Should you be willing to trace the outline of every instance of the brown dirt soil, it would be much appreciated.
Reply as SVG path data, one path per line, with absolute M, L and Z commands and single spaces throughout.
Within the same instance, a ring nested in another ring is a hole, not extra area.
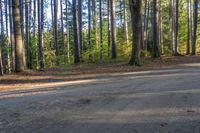
M 98 75 L 105 75 L 109 73 L 130 72 L 149 70 L 159 69 L 161 68 L 168 67 L 177 66 L 188 63 L 200 63 L 200 56 L 180 56 L 178 57 L 162 57 L 162 59 L 153 60 L 149 59 L 145 59 L 144 61 L 144 65 L 140 67 L 136 67 L 128 65 L 127 62 L 114 63 L 94 64 L 87 64 L 75 65 L 67 67 L 57 68 L 51 68 L 47 69 L 44 71 L 34 71 L 28 70 L 22 73 L 13 74 L 7 75 L 0 77 L 0 91 L 6 90 L 21 89 L 34 87 L 51 83 L 64 82 L 69 81 L 73 81 L 90 78 L 96 77 Z

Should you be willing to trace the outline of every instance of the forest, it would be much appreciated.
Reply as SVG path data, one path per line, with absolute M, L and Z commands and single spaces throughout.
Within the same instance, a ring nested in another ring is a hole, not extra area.
M 174 56 L 195 55 L 200 52 L 199 37 L 199 18 L 198 16 L 199 8 L 198 0 L 111 0 L 0 0 L 0 27 L 1 31 L 0 36 L 0 74 L 2 75 L 14 72 L 21 72 L 27 69 L 33 69 L 44 70 L 44 68 L 49 68 L 57 66 L 64 66 L 72 64 L 108 62 L 119 61 L 123 60 L 131 65 L 138 66 L 145 65 L 142 61 L 143 58 L 158 59 L 164 56 Z
M 200 4 L 200 0 L 0 0 L 0 133 L 200 133 L 200 16 L 199 12 Z

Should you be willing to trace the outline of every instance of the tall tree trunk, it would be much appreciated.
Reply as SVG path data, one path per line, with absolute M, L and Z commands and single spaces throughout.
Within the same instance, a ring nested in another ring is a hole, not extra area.
M 111 27 L 112 41 L 112 59 L 116 59 L 117 58 L 116 43 L 116 36 L 115 21 L 115 0 L 111 0 L 110 3 L 111 3 L 110 7 L 111 5 Z
M 102 59 L 102 55 L 103 45 L 103 29 L 102 25 L 103 27 L 102 22 L 102 0 L 100 0 L 99 3 L 99 20 L 100 24 L 99 22 L 100 26 L 100 59 Z
M 14 43 L 15 45 L 15 40 L 13 30 L 13 18 L 12 5 L 12 1 L 10 0 L 8 0 L 9 8 L 9 21 L 10 25 L 9 23 L 10 29 L 9 27 L 10 33 L 10 39 L 11 53 L 11 62 L 12 66 L 11 64 L 12 68 L 12 71 L 15 71 L 15 53 L 14 48 L 15 50 L 15 46 Z
M 190 54 L 190 50 L 191 36 L 191 0 L 187 0 L 187 40 L 186 53 L 187 55 Z
M 119 0 L 119 14 L 120 24 L 122 27 L 123 23 L 123 0 Z
M 153 56 L 152 54 L 153 58 L 159 58 L 160 56 L 159 45 L 158 38 L 159 40 L 158 35 L 158 25 L 157 10 L 157 0 L 153 0 L 153 4 L 152 2 L 153 6 L 153 26 L 152 24 L 153 30 L 153 34 L 152 32 L 153 36 Z
M 169 0 L 169 16 L 170 26 L 171 40 L 170 39 L 171 43 L 170 41 L 171 45 L 172 55 L 174 52 L 174 0 Z
M 123 0 L 124 5 L 123 3 L 124 7 L 124 28 L 125 38 L 127 45 L 129 42 L 129 38 L 128 25 L 127 15 L 126 2 L 127 1 Z
M 24 42 L 24 0 L 20 0 L 20 20 L 22 33 L 22 38 Z
M 176 0 L 175 9 L 175 28 L 174 26 L 175 30 L 175 49 L 174 53 L 175 55 L 179 55 L 178 50 L 178 38 L 179 24 L 179 0 Z
M 142 33 L 141 32 L 141 25 L 142 27 L 141 18 L 141 8 L 142 4 L 141 0 L 129 0 L 129 4 L 131 16 L 131 21 L 132 21 L 131 25 L 132 25 L 133 36 L 132 37 L 133 41 L 132 48 L 132 53 L 130 63 L 132 65 L 141 65 L 140 56 L 141 38 L 140 38 Z
M 34 30 L 33 28 L 34 32 L 34 37 L 36 37 L 37 25 L 37 15 L 36 17 L 37 11 L 37 0 L 34 0 L 34 10 L 33 8 L 34 12 L 33 14 L 34 16 Z
M 0 48 L 0 75 L 3 75 L 4 73 L 2 61 L 1 50 L 1 45 Z
M 61 37 L 62 39 L 61 38 L 62 42 L 61 46 L 63 50 L 65 49 L 64 42 L 64 30 L 63 17 L 63 0 L 60 0 L 60 8 L 61 12 L 60 10 L 61 14 L 61 35 L 62 33 Z
M 88 46 L 91 47 L 91 0 L 88 0 Z
M 54 0 L 54 45 L 56 50 L 55 55 L 56 53 L 56 65 L 59 65 L 59 53 L 58 38 L 58 27 L 57 20 L 57 16 L 58 12 L 57 14 L 58 8 L 58 1 L 56 0 Z
M 54 25 L 54 0 L 51 0 L 51 14 L 52 20 L 51 18 L 52 22 L 52 28 Z
M 40 70 L 43 70 L 44 68 L 44 49 L 43 40 L 43 36 L 44 20 L 44 0 L 38 0 L 38 36 L 39 40 L 38 49 L 39 54 L 38 52 L 38 58 L 40 66 Z
M 8 39 L 9 36 L 8 31 L 9 33 L 8 28 L 9 28 L 8 23 L 9 25 L 8 18 L 8 0 L 4 0 L 5 6 L 5 11 L 6 25 L 6 48 L 9 49 L 10 52 L 10 48 L 9 37 Z M 8 52 L 6 53 L 7 61 L 7 70 L 9 74 L 11 72 L 11 68 L 10 53 Z
M 198 19 L 198 8 L 199 4 L 198 6 L 198 0 L 194 0 L 194 7 L 193 11 L 194 9 L 193 18 L 194 16 L 193 21 L 193 30 L 192 45 L 192 55 L 196 55 L 196 47 L 197 37 L 197 33 Z
M 21 25 L 20 22 L 20 12 L 19 5 L 20 7 L 19 0 L 12 0 L 13 14 L 13 22 L 14 26 L 15 42 L 16 46 L 15 47 L 16 58 L 15 62 L 16 60 L 15 66 L 16 66 L 15 70 L 16 72 L 20 72 L 24 70 L 25 68 L 24 59 L 23 55 L 24 57 L 24 51 L 22 39 Z
M 0 24 L 1 28 L 1 38 L 0 53 L 0 75 L 3 75 L 4 73 L 5 66 L 4 68 L 5 63 L 4 65 L 3 63 L 3 59 L 4 60 L 2 56 L 2 52 L 4 48 L 4 32 L 3 17 L 3 8 L 2 10 L 3 6 L 1 0 L 0 2 L 0 11 L 1 25 Z
M 162 11 L 162 0 L 159 0 L 159 16 L 158 14 L 159 18 L 159 27 L 158 25 L 159 29 L 159 41 L 161 54 L 164 54 L 164 50 L 163 41 L 163 24 Z
M 79 39 L 80 43 L 79 41 L 80 47 L 81 52 L 83 49 L 83 38 L 82 25 L 82 8 L 83 0 L 78 0 L 78 15 L 79 29 Z
M 111 40 L 111 36 L 110 23 L 110 0 L 107 0 L 107 7 L 108 21 L 108 25 L 107 29 L 108 33 L 108 40 L 107 38 L 108 42 L 108 56 L 110 56 L 110 48 Z
M 30 66 L 30 70 L 31 69 L 33 68 L 32 63 L 32 48 L 31 37 L 32 39 L 31 31 L 32 17 L 32 0 L 30 0 L 29 3 L 29 17 L 28 21 L 29 25 L 28 23 L 29 29 L 28 27 L 29 31 L 28 30 L 29 34 L 29 56 L 30 64 L 29 62 Z
M 26 38 L 26 59 L 27 67 L 30 69 L 31 68 L 30 63 L 31 65 L 30 60 L 30 54 L 29 39 L 29 12 L 30 14 L 29 7 L 29 0 L 25 0 L 25 20 L 26 32 L 26 36 L 25 34 Z
M 92 0 L 92 12 L 93 26 L 94 40 L 94 42 L 97 46 L 98 48 L 97 39 L 97 27 L 96 29 L 97 25 L 97 18 L 96 5 L 96 0 Z
M 2 56 L 1 54 L 2 58 L 2 61 L 4 73 L 6 73 L 7 58 L 6 55 L 7 54 L 6 51 L 6 46 L 5 37 L 4 28 L 4 24 L 3 9 L 3 2 L 0 2 L 0 11 L 1 25 L 1 47 L 2 45 L 1 50 Z
M 143 22 L 144 20 L 143 25 L 143 29 L 142 27 L 143 30 L 142 35 L 143 37 L 141 41 L 144 41 L 142 42 L 143 46 L 141 47 L 144 51 L 145 49 L 145 45 L 146 33 L 145 34 L 146 30 L 147 23 L 146 25 L 147 21 L 147 0 L 145 0 L 144 5 L 144 18 Z
M 143 34 L 144 37 L 143 42 L 145 53 L 146 57 L 147 55 L 147 48 L 148 34 L 149 22 L 149 18 L 150 8 L 149 10 L 150 4 L 149 6 L 150 2 L 146 0 L 145 3 L 145 10 L 144 25 L 144 34 L 143 32 L 144 36 Z
M 77 1 L 78 0 L 73 0 L 72 4 L 73 18 L 73 23 L 74 37 L 74 63 L 76 64 L 80 62 L 79 48 L 80 44 L 79 46 L 78 33 L 78 26 L 77 11 L 77 3 L 76 5 Z
M 66 12 L 66 28 L 67 38 L 66 36 L 67 44 L 67 63 L 70 63 L 70 54 L 69 41 L 69 29 L 68 16 L 68 0 L 65 0 Z

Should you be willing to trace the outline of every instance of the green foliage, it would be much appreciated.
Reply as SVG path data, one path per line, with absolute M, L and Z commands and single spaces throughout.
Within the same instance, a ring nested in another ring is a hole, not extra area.
M 35 37 L 31 37 L 29 44 L 30 42 L 30 48 L 32 60 L 32 66 L 33 68 L 37 68 L 38 66 L 38 40 L 37 36 Z

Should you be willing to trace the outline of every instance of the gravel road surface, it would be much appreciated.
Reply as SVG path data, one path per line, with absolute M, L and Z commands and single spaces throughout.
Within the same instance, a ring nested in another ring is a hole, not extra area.
M 53 86 L 20 90 L 4 91 L 0 92 L 0 133 L 85 133 L 200 133 L 200 64 L 188 64 L 183 67 L 165 68 L 158 70 L 125 73 L 109 74 L 108 76 L 82 79 L 81 81 L 76 81 L 73 83 L 64 82 Z

